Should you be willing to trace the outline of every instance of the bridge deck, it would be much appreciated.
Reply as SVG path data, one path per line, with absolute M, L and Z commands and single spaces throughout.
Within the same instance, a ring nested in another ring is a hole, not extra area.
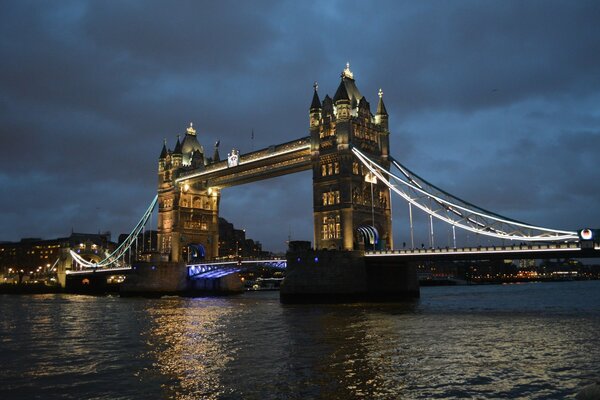
M 600 258 L 600 245 L 588 248 L 583 248 L 577 243 L 566 243 L 564 244 L 542 244 L 507 246 L 486 246 L 455 248 L 415 249 L 387 251 L 381 251 L 367 252 L 364 256 L 375 258 L 395 258 L 407 261 L 435 261 L 505 259 L 567 258 Z

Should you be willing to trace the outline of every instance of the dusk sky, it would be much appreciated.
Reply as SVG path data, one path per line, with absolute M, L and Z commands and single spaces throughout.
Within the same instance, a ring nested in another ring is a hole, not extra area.
M 600 228 L 600 2 L 596 1 L 238 1 L 0 1 L 0 241 L 15 241 L 23 237 L 54 238 L 76 232 L 112 231 L 114 239 L 131 230 L 156 193 L 158 157 L 165 137 L 171 147 L 192 121 L 209 156 L 217 139 L 221 141 L 221 157 L 234 147 L 243 152 L 308 136 L 308 113 L 315 80 L 321 97 L 334 94 L 347 61 L 360 90 L 374 108 L 381 87 L 390 121 L 392 155 L 425 179 L 471 203 L 518 220 L 557 229 Z M 269 250 L 283 251 L 289 233 L 296 240 L 312 240 L 312 176 L 310 171 L 222 190 L 220 214 Z M 396 196 L 393 210 L 396 245 L 408 240 L 407 205 Z M 446 246 L 447 228 L 436 225 L 442 244 Z M 425 227 L 428 219 L 419 213 L 415 224 Z

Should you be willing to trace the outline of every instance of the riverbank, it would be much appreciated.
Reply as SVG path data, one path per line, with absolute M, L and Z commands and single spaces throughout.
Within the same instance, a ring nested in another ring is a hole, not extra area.
M 43 283 L 28 283 L 26 284 L 0 284 L 0 294 L 45 294 L 64 293 L 64 289 L 58 285 L 47 285 Z
M 419 285 L 422 287 L 433 286 L 451 286 L 474 285 L 489 285 L 512 284 L 524 283 L 541 282 L 560 282 L 583 281 L 599 280 L 600 279 L 588 278 L 542 278 L 538 277 L 536 278 L 510 278 L 492 279 L 494 278 L 475 280 L 465 280 L 449 278 L 445 279 L 441 278 L 435 279 L 424 279 L 419 281 Z

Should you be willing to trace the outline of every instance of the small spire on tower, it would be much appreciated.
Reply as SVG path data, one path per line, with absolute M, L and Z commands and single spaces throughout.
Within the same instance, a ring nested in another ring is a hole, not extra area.
M 314 91 L 313 98 L 312 100 L 310 109 L 312 110 L 321 109 L 321 103 L 317 93 L 318 87 L 318 83 L 315 81 L 313 85 Z
M 342 73 L 342 78 L 347 77 L 345 78 L 353 79 L 353 74 L 350 69 L 350 63 L 348 62 L 347 61 L 346 66 Z
M 180 135 L 177 135 L 177 140 L 176 145 L 173 152 L 174 155 L 177 154 L 181 155 L 182 153 L 182 149 L 180 139 Z
M 220 140 L 217 140 L 214 147 L 213 162 L 217 162 L 220 161 L 219 148 L 220 144 Z
M 167 155 L 166 139 L 165 137 L 161 153 L 160 154 L 159 159 L 165 159 Z
M 196 131 L 193 127 L 193 123 L 191 122 L 190 121 L 190 125 L 186 130 L 188 134 L 192 135 L 196 135 Z
M 389 115 L 388 114 L 385 106 L 383 100 L 383 92 L 381 88 L 380 88 L 378 92 L 379 99 L 377 107 L 376 115 L 385 116 Z

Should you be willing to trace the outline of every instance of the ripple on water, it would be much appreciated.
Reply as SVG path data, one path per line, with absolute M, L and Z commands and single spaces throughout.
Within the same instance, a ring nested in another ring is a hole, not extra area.
M 421 301 L 409 304 L 373 304 L 292 306 L 279 304 L 277 293 L 252 293 L 230 298 L 196 298 L 130 299 L 60 295 L 28 296 L 3 296 L 0 324 L 0 399 L 35 398 L 94 399 L 241 399 L 428 399 L 497 398 L 552 399 L 572 396 L 578 389 L 597 378 L 600 361 L 600 284 L 596 282 L 570 282 L 557 284 L 439 288 L 423 288 Z

